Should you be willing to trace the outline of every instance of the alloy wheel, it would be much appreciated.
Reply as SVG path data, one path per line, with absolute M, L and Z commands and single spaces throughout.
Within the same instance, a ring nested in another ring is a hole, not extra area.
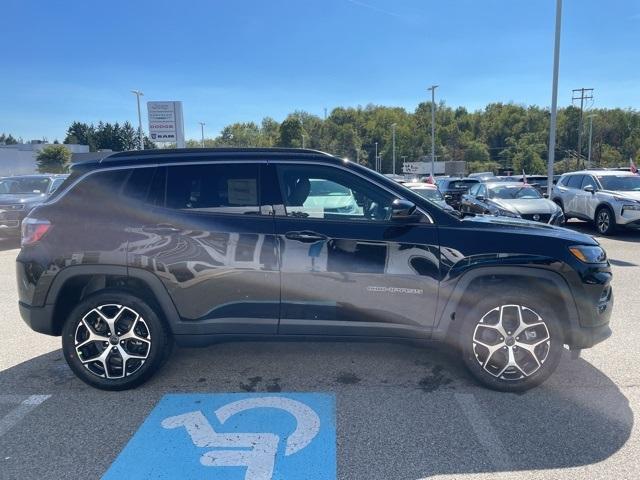
M 608 231 L 610 224 L 610 217 L 609 213 L 606 209 L 602 209 L 598 214 L 597 219 L 597 228 L 600 233 L 605 233 Z
M 542 367 L 550 352 L 551 338 L 547 325 L 540 315 L 530 308 L 519 305 L 502 305 L 491 310 L 482 317 L 475 327 L 472 340 L 473 350 L 476 360 L 487 373 L 502 380 L 515 381 L 531 376 Z
M 136 311 L 129 307 L 116 304 L 105 304 L 92 309 L 81 318 L 76 327 L 74 338 L 75 349 L 79 359 L 85 368 L 95 375 L 103 378 L 112 379 L 124 378 L 137 372 L 147 359 L 151 349 L 151 334 L 146 322 Z

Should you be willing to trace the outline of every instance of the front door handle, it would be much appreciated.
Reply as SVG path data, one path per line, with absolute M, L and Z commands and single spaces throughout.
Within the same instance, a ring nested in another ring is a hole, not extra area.
M 296 240 L 305 243 L 311 243 L 319 241 L 327 240 L 327 236 L 310 231 L 292 231 L 285 233 L 285 238 L 292 240 Z

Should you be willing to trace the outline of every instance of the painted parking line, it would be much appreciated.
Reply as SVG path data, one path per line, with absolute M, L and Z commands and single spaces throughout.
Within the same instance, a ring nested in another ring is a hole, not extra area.
M 25 399 L 24 396 L 8 395 L 0 395 L 0 403 L 7 404 L 13 404 L 17 403 L 17 406 L 8 412 L 4 417 L 0 419 L 0 437 L 6 433 L 17 424 L 30 412 L 49 398 L 52 396 L 50 395 L 31 395 Z
M 494 428 L 482 410 L 473 394 L 468 394 L 456 393 L 455 398 L 473 429 L 479 442 L 483 446 L 486 451 L 487 456 L 498 471 L 511 471 L 511 462 L 510 462 L 503 444 Z
M 214 478 L 218 480 L 259 480 L 282 479 L 332 480 L 336 478 L 336 448 L 335 399 L 333 394 L 291 393 L 266 394 L 252 393 L 236 394 L 170 394 L 163 397 L 105 474 L 104 479 L 134 478 L 139 479 L 187 479 Z

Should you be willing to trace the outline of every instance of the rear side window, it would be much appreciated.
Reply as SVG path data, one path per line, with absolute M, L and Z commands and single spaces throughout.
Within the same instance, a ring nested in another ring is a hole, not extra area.
M 114 208 L 115 200 L 118 196 L 124 182 L 129 174 L 129 170 L 111 170 L 101 172 L 91 173 L 72 188 L 66 195 L 62 197 L 61 202 L 64 206 L 70 208 L 73 213 L 75 209 L 84 211 L 100 209 L 108 210 Z
M 122 194 L 127 199 L 142 202 L 146 202 L 149 194 L 149 191 L 157 169 L 154 167 L 150 167 L 146 168 L 136 168 L 131 170 L 124 186 Z
M 570 188 L 580 189 L 582 183 L 583 177 L 583 175 L 572 175 L 574 176 L 570 176 L 569 180 L 565 184 Z
M 166 207 L 179 210 L 186 210 L 200 212 L 246 214 L 259 214 L 259 164 L 204 164 L 199 165 L 171 166 L 167 168 L 166 193 Z

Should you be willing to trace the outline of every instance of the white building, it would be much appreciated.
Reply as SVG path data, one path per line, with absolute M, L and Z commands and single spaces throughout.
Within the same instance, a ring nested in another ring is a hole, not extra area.
M 34 141 L 25 144 L 7 145 L 0 145 L 0 176 L 6 176 L 22 174 L 30 174 L 37 173 L 36 158 L 40 150 L 52 144 L 38 141 Z M 89 152 L 89 146 L 85 145 L 70 144 L 63 145 L 70 150 L 72 154 Z

